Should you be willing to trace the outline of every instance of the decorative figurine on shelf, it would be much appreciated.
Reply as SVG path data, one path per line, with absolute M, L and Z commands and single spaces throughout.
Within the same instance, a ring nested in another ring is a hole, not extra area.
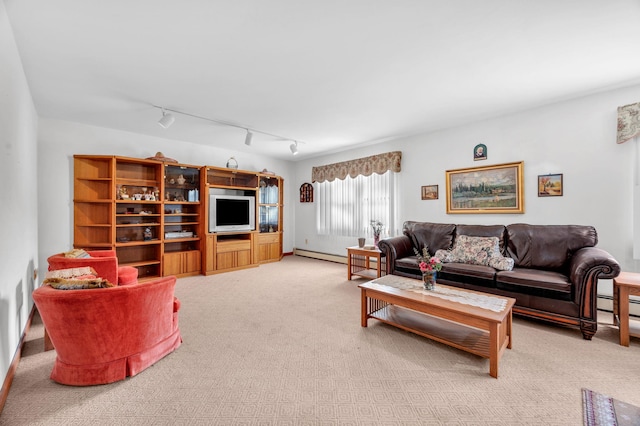
M 147 241 L 152 240 L 152 232 L 150 227 L 147 227 L 144 232 L 144 240 Z
M 153 191 L 155 199 L 155 200 L 160 201 L 160 192 L 158 187 L 154 187 L 154 191 Z
M 186 181 L 186 180 L 182 174 L 180 174 L 177 179 L 177 183 L 180 185 L 183 185 Z
M 121 186 L 119 190 L 118 198 L 124 200 L 129 199 L 129 195 L 128 194 L 127 189 L 125 186 Z

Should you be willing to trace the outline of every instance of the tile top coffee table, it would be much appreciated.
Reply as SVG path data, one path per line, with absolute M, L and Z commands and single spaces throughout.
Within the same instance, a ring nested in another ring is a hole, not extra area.
M 375 319 L 490 360 L 489 374 L 494 378 L 498 378 L 498 362 L 505 350 L 512 347 L 512 310 L 515 299 L 437 284 L 434 291 L 423 290 L 422 281 L 391 275 L 387 275 L 361 285 L 361 327 L 367 327 L 368 318 Z

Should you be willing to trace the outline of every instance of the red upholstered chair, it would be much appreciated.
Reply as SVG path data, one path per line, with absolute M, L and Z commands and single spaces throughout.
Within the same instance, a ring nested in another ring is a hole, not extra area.
M 90 266 L 94 268 L 98 276 L 104 279 L 115 285 L 128 285 L 137 283 L 138 271 L 136 268 L 128 266 L 119 266 L 115 251 L 113 250 L 96 250 L 92 251 L 88 251 L 90 257 L 84 258 L 68 258 L 62 253 L 48 257 L 49 271 Z
M 137 374 L 178 348 L 182 341 L 178 325 L 179 300 L 174 296 L 176 278 L 172 276 L 132 285 L 104 288 L 73 290 L 59 290 L 47 285 L 37 288 L 33 293 L 33 299 L 56 350 L 56 358 L 50 378 L 61 384 L 80 386 L 111 383 Z

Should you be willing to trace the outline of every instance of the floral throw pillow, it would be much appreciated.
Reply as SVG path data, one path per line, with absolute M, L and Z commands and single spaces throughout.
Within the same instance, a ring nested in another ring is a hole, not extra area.
M 490 257 L 488 265 L 496 269 L 504 271 L 509 271 L 513 270 L 514 264 L 514 258 L 504 257 L 500 255 Z
M 449 261 L 454 262 L 489 266 L 489 260 L 495 256 L 500 256 L 499 247 L 499 239 L 496 237 L 473 237 L 464 235 L 460 235 L 456 237 L 453 248 L 449 251 Z

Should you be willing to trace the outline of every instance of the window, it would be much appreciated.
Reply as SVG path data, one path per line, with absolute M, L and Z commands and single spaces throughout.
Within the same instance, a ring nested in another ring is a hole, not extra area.
M 358 175 L 355 179 L 348 176 L 344 179 L 338 179 L 316 183 L 317 211 L 317 234 L 324 235 L 347 236 L 351 237 L 372 236 L 371 220 L 378 220 L 384 225 L 383 236 L 392 228 L 395 218 L 395 192 L 396 173 L 388 171 L 381 175 L 374 173 L 369 176 Z

